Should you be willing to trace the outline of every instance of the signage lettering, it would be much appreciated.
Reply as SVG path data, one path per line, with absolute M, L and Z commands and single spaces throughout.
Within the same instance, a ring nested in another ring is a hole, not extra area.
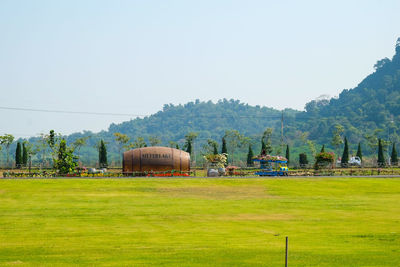
M 171 158 L 171 154 L 142 154 L 142 158 L 145 159 L 169 159 Z

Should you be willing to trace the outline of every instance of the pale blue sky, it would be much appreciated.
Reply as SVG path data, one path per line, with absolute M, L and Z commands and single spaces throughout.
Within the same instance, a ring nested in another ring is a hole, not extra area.
M 400 37 L 400 1 L 347 0 L 325 1 L 164 1 L 39 1 L 0 0 L 0 90 L 2 97 L 1 106 L 44 109 L 139 114 L 149 114 L 159 111 L 165 103 L 182 104 L 196 99 L 216 101 L 223 98 L 234 98 L 253 105 L 261 105 L 280 109 L 290 107 L 302 110 L 306 102 L 325 94 L 336 96 L 342 89 L 355 87 L 364 77 L 373 71 L 373 66 L 379 58 L 393 57 L 396 38 Z M 130 118 L 38 113 L 0 110 L 0 134 L 11 133 L 20 136 L 33 135 L 53 129 L 66 134 L 78 131 L 106 129 L 111 122 L 120 122 Z

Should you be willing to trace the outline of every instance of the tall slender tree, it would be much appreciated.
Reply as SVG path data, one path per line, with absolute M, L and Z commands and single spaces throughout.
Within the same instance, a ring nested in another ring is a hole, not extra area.
M 349 153 L 347 137 L 345 137 L 344 146 L 344 150 L 342 155 L 341 164 L 342 167 L 347 167 L 349 160 Z
M 398 165 L 398 157 L 395 144 L 394 142 L 392 146 L 391 161 L 391 165 Z
M 385 160 L 383 150 L 382 142 L 380 138 L 378 140 L 378 161 L 377 159 L 378 166 L 385 166 Z
M 359 142 L 357 151 L 356 156 L 360 158 L 361 162 L 362 160 L 362 156 L 363 158 L 362 154 L 361 143 Z
M 247 165 L 249 166 L 253 166 L 253 158 L 254 154 L 252 148 L 251 144 L 250 146 L 249 144 L 249 148 L 247 156 Z
M 28 160 L 28 152 L 25 142 L 22 145 L 22 164 L 23 166 L 27 166 Z
M 21 144 L 22 143 L 18 142 L 16 147 L 15 158 L 15 162 L 16 168 L 21 168 L 22 162 L 22 157 Z
M 288 165 L 290 161 L 290 155 L 289 146 L 287 143 L 285 158 L 286 156 L 287 162 Z
M 107 152 L 106 147 L 103 141 L 104 140 L 101 140 L 99 148 L 99 166 L 102 168 L 106 168 L 108 166 L 107 157 Z
M 213 142 L 213 153 L 214 155 L 218 154 L 218 150 L 217 143 L 216 141 L 214 144 Z
M 52 158 L 53 164 L 54 167 L 55 162 L 57 159 L 58 151 L 58 147 L 60 140 L 60 134 L 57 134 L 54 130 L 50 130 L 49 134 L 47 135 L 45 135 L 45 137 L 47 144 L 51 151 L 50 153 Z
M 221 153 L 226 153 L 227 155 L 227 150 L 226 141 L 224 137 L 222 139 L 222 144 Z

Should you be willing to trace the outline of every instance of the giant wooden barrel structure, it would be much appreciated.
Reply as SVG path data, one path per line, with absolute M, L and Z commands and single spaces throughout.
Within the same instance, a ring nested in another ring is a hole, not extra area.
M 124 152 L 123 155 L 123 173 L 128 173 L 141 172 L 152 171 L 156 172 L 176 170 L 179 171 L 190 171 L 190 154 L 184 151 L 178 149 L 166 147 L 143 147 Z

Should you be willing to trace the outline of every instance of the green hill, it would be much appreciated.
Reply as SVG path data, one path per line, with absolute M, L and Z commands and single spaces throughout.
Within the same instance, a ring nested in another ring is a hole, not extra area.
M 306 104 L 304 112 L 297 114 L 295 127 L 302 130 L 310 133 L 309 138 L 319 143 L 329 144 L 332 136 L 332 132 L 336 124 L 340 124 L 344 126 L 344 133 L 352 144 L 366 141 L 365 137 L 369 135 L 373 135 L 395 143 L 399 141 L 398 130 L 398 123 L 400 120 L 400 37 L 396 45 L 396 52 L 391 60 L 387 58 L 378 61 L 375 65 L 375 72 L 366 77 L 356 88 L 342 91 L 338 98 L 333 98 L 329 100 L 313 101 Z

